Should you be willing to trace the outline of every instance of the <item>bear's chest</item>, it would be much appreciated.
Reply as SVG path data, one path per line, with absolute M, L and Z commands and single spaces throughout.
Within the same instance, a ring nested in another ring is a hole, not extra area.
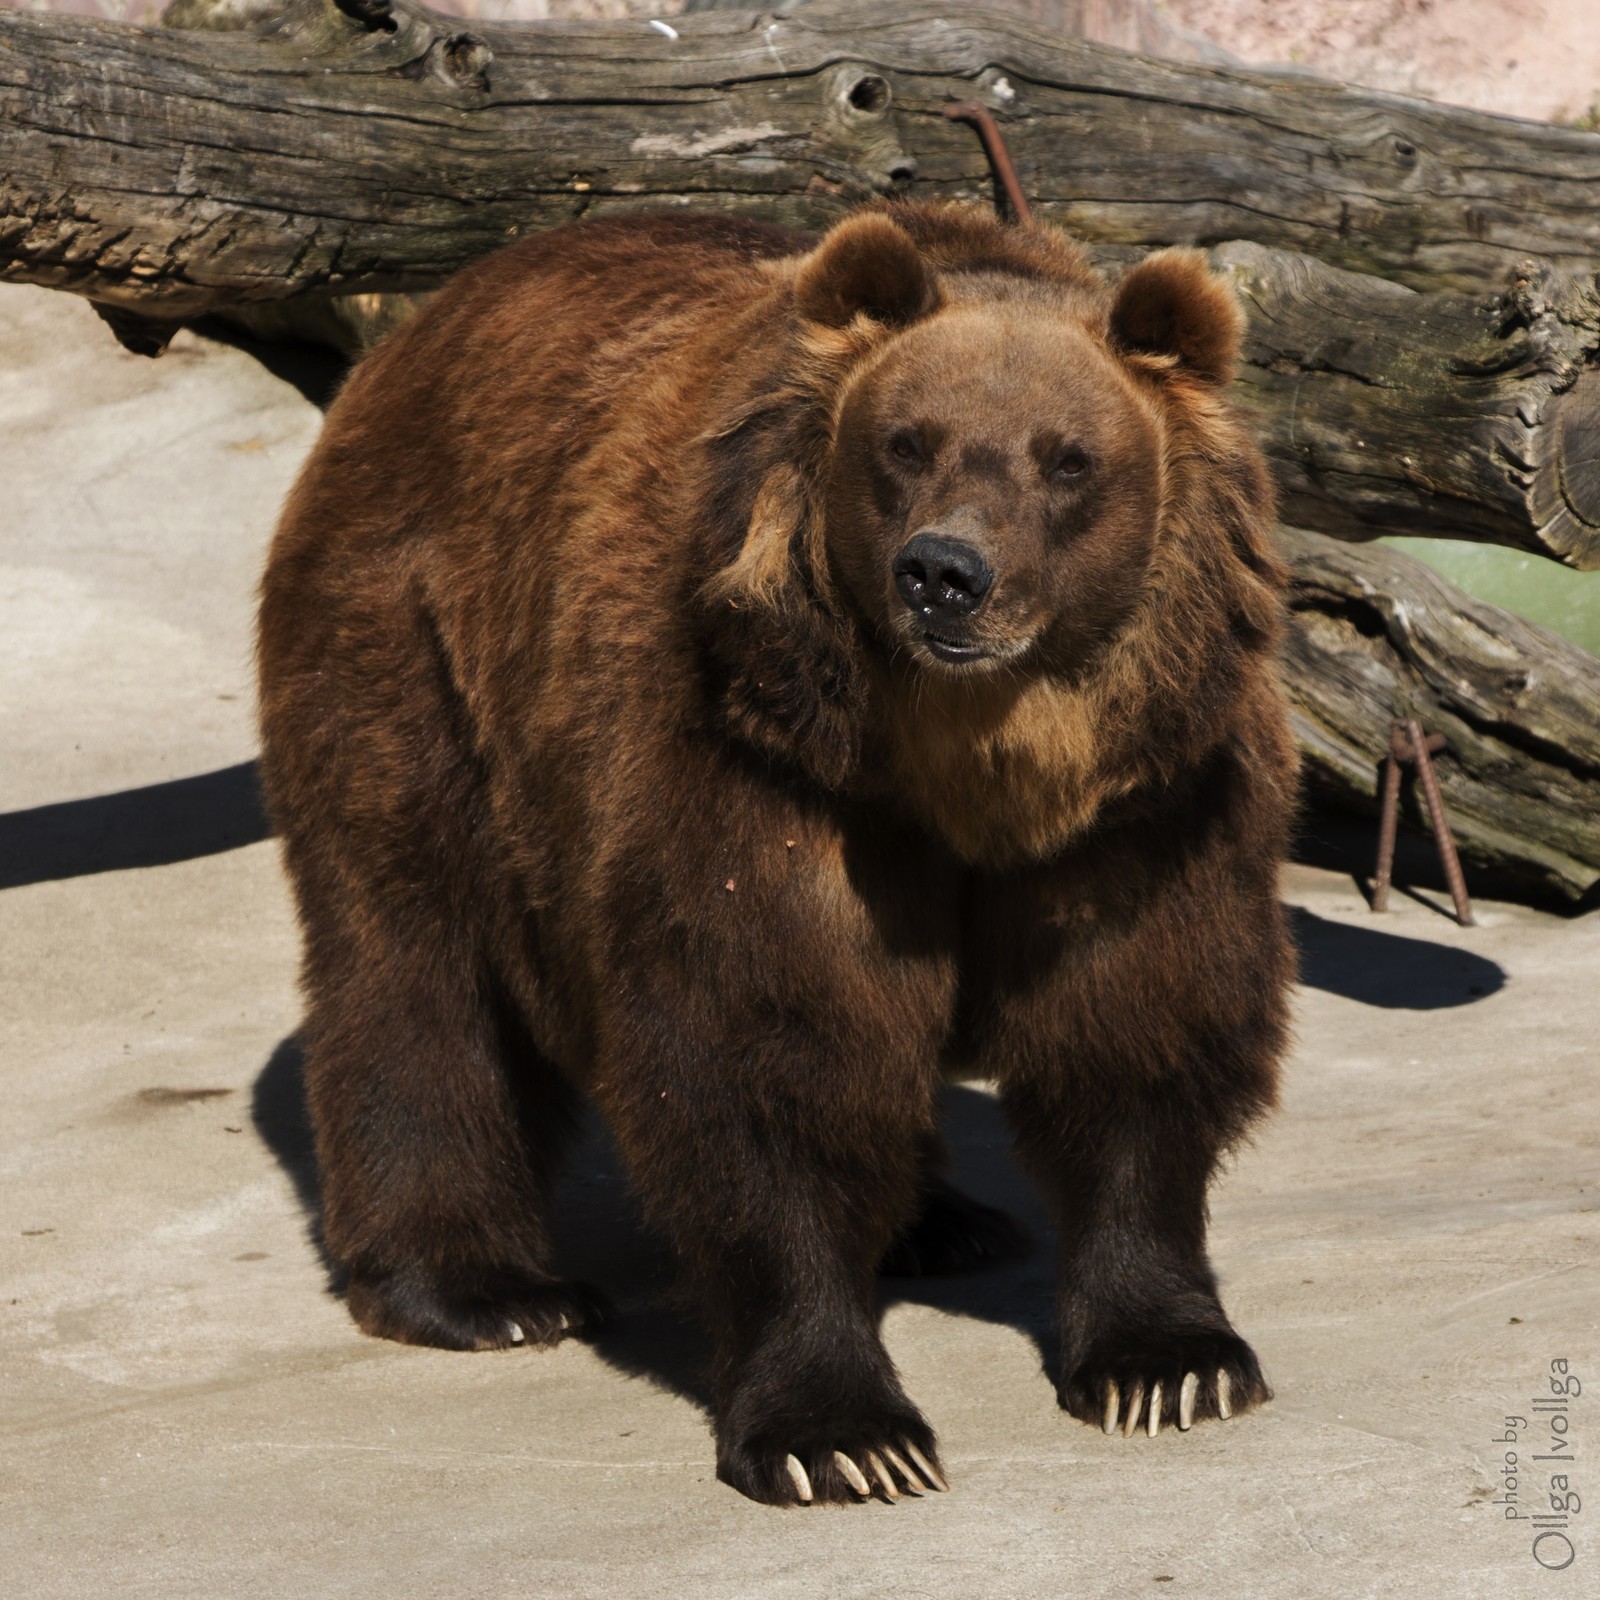
M 1059 854 L 1092 823 L 1106 805 L 1134 787 L 1137 775 L 1113 758 L 1095 706 L 1088 696 L 1035 682 L 1014 690 L 1003 685 L 884 696 L 879 703 L 881 764 L 875 778 L 967 863 L 996 868 L 1047 860 Z

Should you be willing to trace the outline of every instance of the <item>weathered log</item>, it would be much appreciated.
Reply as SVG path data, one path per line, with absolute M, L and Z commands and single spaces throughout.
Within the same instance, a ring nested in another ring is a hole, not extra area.
M 1344 543 L 1313 533 L 1284 529 L 1281 540 L 1292 567 L 1292 620 L 1283 667 L 1311 800 L 1376 818 L 1379 771 L 1394 718 L 1413 717 L 1449 742 L 1434 762 L 1470 885 L 1475 871 L 1488 874 L 1490 887 L 1572 906 L 1594 903 L 1600 884 L 1600 660 L 1537 626 L 1465 595 L 1425 565 L 1387 547 Z M 1413 795 L 1406 801 L 1413 822 L 1424 827 Z
M 1352 539 L 1399 533 L 1479 540 L 1546 554 L 1582 569 L 1600 566 L 1600 301 L 1593 275 L 1569 281 L 1531 267 L 1503 295 L 1421 294 L 1382 279 L 1345 272 L 1304 256 L 1234 242 L 1211 252 L 1213 264 L 1233 277 L 1250 315 L 1238 393 L 1263 419 L 1263 444 L 1274 466 L 1285 520 Z
M 391 0 L 360 0 L 365 22 L 324 0 L 285 0 L 281 10 L 215 9 L 199 0 L 169 14 L 205 29 L 132 29 L 71 16 L 0 14 L 0 277 L 64 288 L 159 319 L 187 319 L 233 303 L 280 299 L 306 292 L 426 288 L 520 233 L 643 199 L 704 204 L 815 224 L 911 174 L 885 79 L 828 38 L 786 23 L 753 34 L 748 16 L 698 18 L 675 40 L 635 23 L 472 26 Z
M 1209 38 L 1173 23 L 1160 0 L 977 0 L 975 5 L 1020 17 L 1050 32 L 1089 39 L 1115 48 L 1158 59 L 1195 61 L 1239 67 L 1245 63 Z M 710 11 L 751 11 L 751 0 L 685 0 L 681 13 L 688 15 Z M 812 0 L 783 0 L 782 9 L 791 12 Z
M 792 15 L 718 12 L 681 19 L 675 39 L 640 24 L 463 25 L 400 0 L 241 1 L 249 34 L 130 29 L 71 16 L 0 14 L 0 272 L 161 316 L 190 317 L 229 301 L 280 298 L 307 290 L 423 287 L 518 232 L 644 197 L 698 202 L 816 226 L 862 195 L 902 182 L 927 195 L 984 196 L 989 178 L 975 140 L 938 114 L 951 99 L 984 98 L 1002 116 L 1017 165 L 1041 215 L 1087 238 L 1132 245 L 1248 239 L 1420 286 L 1497 287 L 1528 254 L 1577 272 L 1600 261 L 1600 137 L 1275 74 L 1191 63 L 1158 63 L 1038 30 L 1015 18 L 951 6 L 808 4 Z

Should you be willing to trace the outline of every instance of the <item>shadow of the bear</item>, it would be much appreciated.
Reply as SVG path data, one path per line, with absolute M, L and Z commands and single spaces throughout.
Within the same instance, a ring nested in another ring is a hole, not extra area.
M 0 889 L 116 871 L 162 866 L 231 851 L 269 838 L 271 831 L 261 794 L 256 762 L 250 761 L 214 771 L 115 792 L 0 813 Z
M 294 336 L 258 337 L 242 327 L 210 315 L 193 324 L 193 332 L 215 343 L 229 346 L 249 356 L 277 378 L 298 390 L 303 398 L 324 412 L 329 408 L 351 367 L 350 359 L 322 345 Z
M 552 1219 L 559 1272 L 594 1283 L 612 1299 L 618 1314 L 595 1339 L 596 1350 L 613 1366 L 705 1405 L 708 1346 L 690 1303 L 679 1291 L 669 1251 L 646 1227 L 609 1139 L 591 1117 L 557 1192 Z M 956 1276 L 882 1279 L 881 1305 L 909 1302 L 1013 1327 L 1034 1341 L 1046 1372 L 1054 1366 L 1053 1271 L 1047 1242 L 1052 1230 L 1040 1202 L 1012 1159 L 1010 1136 L 995 1097 L 974 1087 L 952 1086 L 945 1090 L 944 1124 L 954 1183 L 966 1193 L 1008 1212 L 1036 1242 L 1030 1255 Z M 1475 1003 L 1504 986 L 1504 969 L 1479 955 L 1430 941 L 1332 921 L 1297 908 L 1290 910 L 1305 984 L 1374 1006 L 1427 1009 Z M 292 1036 L 278 1046 L 256 1080 L 251 1107 L 255 1128 L 291 1179 L 314 1243 L 321 1252 L 319 1184 L 298 1044 Z M 339 1291 L 339 1272 L 323 1251 L 329 1293 Z
M 617 1313 L 593 1342 L 600 1356 L 622 1372 L 648 1379 L 703 1406 L 710 1400 L 704 1379 L 710 1350 L 690 1303 L 679 1289 L 669 1249 L 645 1224 L 608 1137 L 591 1117 L 559 1184 L 552 1216 L 559 1272 L 596 1284 L 612 1300 Z M 1034 1340 L 1045 1363 L 1053 1347 L 1051 1275 L 1044 1263 L 1047 1252 L 1037 1246 L 1028 1257 L 962 1276 L 882 1279 L 881 1302 L 885 1308 L 905 1300 L 1016 1327 Z M 955 1086 L 946 1091 L 945 1121 L 953 1181 L 963 1190 L 1010 1213 L 1036 1242 L 1047 1237 L 1048 1225 L 1037 1199 L 1012 1162 L 1009 1136 L 994 1098 L 976 1089 Z M 298 1043 L 292 1036 L 279 1044 L 255 1081 L 252 1103 L 253 1126 L 289 1176 L 327 1273 L 327 1293 L 339 1292 L 339 1273 L 321 1245 L 319 1183 Z

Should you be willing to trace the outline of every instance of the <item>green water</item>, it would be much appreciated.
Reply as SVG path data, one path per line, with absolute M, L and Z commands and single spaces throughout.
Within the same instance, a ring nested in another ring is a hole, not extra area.
M 1428 538 L 1394 538 L 1381 541 L 1426 563 L 1476 598 L 1501 607 L 1545 627 L 1600 656 L 1600 572 L 1574 572 L 1549 559 L 1486 544 Z

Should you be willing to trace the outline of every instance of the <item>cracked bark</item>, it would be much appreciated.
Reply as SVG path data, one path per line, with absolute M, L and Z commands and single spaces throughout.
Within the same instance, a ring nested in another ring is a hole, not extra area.
M 1210 252 L 1214 266 L 1234 279 L 1250 317 L 1237 395 L 1260 416 L 1263 444 L 1273 465 L 1286 521 L 1357 540 L 1390 532 L 1467 539 L 1522 548 L 1584 569 L 1600 565 L 1600 300 L 1593 275 L 1571 280 L 1531 264 L 1503 294 L 1419 293 L 1381 279 L 1341 271 L 1310 258 L 1235 242 Z

